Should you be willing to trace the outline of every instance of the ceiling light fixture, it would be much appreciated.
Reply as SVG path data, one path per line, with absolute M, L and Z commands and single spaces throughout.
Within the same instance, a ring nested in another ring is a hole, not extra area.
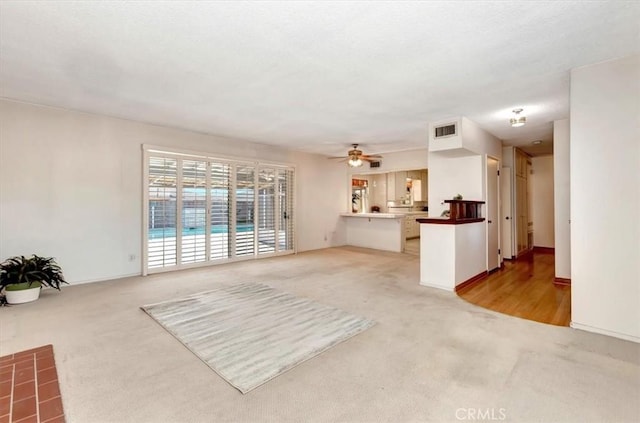
M 363 162 L 358 156 L 354 155 L 349 158 L 348 165 L 351 167 L 358 167 L 362 166 Z
M 543 141 L 541 140 L 536 140 L 531 143 L 534 145 L 539 145 L 543 143 Z
M 520 114 L 523 110 L 522 108 L 518 108 L 513 110 L 514 115 L 515 116 L 510 119 L 510 123 L 512 127 L 520 127 L 525 125 L 526 121 L 526 117 L 524 116 L 520 116 Z

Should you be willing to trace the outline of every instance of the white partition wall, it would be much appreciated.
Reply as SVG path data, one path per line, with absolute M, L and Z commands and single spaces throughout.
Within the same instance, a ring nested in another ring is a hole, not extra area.
M 559 120 L 554 122 L 554 152 L 553 156 L 554 178 L 554 230 L 555 264 L 555 277 L 569 280 L 571 276 L 570 199 L 570 151 L 569 144 L 570 140 L 569 127 L 569 119 Z
M 572 70 L 570 131 L 571 241 L 572 316 L 572 326 L 640 342 L 640 87 L 640 55 Z

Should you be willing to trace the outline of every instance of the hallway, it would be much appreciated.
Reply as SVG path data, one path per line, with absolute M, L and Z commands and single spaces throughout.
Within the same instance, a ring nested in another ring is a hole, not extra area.
M 459 296 L 470 303 L 502 313 L 526 319 L 559 326 L 569 326 L 571 319 L 571 286 L 559 286 L 554 284 L 554 255 L 549 253 L 532 253 L 529 257 L 514 261 L 505 261 L 504 267 L 481 281 L 457 292 Z

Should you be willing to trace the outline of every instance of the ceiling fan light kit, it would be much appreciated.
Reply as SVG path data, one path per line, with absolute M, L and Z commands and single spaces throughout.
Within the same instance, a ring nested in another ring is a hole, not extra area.
M 351 167 L 358 167 L 362 166 L 363 162 L 358 156 L 352 156 L 348 161 L 348 165 Z
M 353 149 L 349 150 L 346 157 L 330 157 L 330 159 L 338 159 L 347 160 L 347 164 L 351 167 L 358 167 L 362 166 L 364 161 L 373 162 L 379 162 L 382 156 L 378 155 L 365 155 L 362 151 L 358 149 L 358 144 L 352 144 Z
M 525 125 L 526 121 L 526 117 L 524 116 L 520 116 L 520 114 L 523 110 L 522 108 L 518 108 L 513 110 L 514 115 L 515 116 L 510 119 L 510 123 L 512 127 L 520 127 Z

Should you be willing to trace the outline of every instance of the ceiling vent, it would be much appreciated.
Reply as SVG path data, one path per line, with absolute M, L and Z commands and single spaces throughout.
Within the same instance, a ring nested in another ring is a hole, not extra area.
M 457 126 L 456 122 L 451 124 L 443 125 L 442 126 L 438 126 L 434 128 L 435 132 L 435 139 L 438 139 L 446 137 L 453 136 L 457 135 Z
M 370 168 L 380 168 L 381 166 L 381 161 L 371 161 L 370 164 Z

